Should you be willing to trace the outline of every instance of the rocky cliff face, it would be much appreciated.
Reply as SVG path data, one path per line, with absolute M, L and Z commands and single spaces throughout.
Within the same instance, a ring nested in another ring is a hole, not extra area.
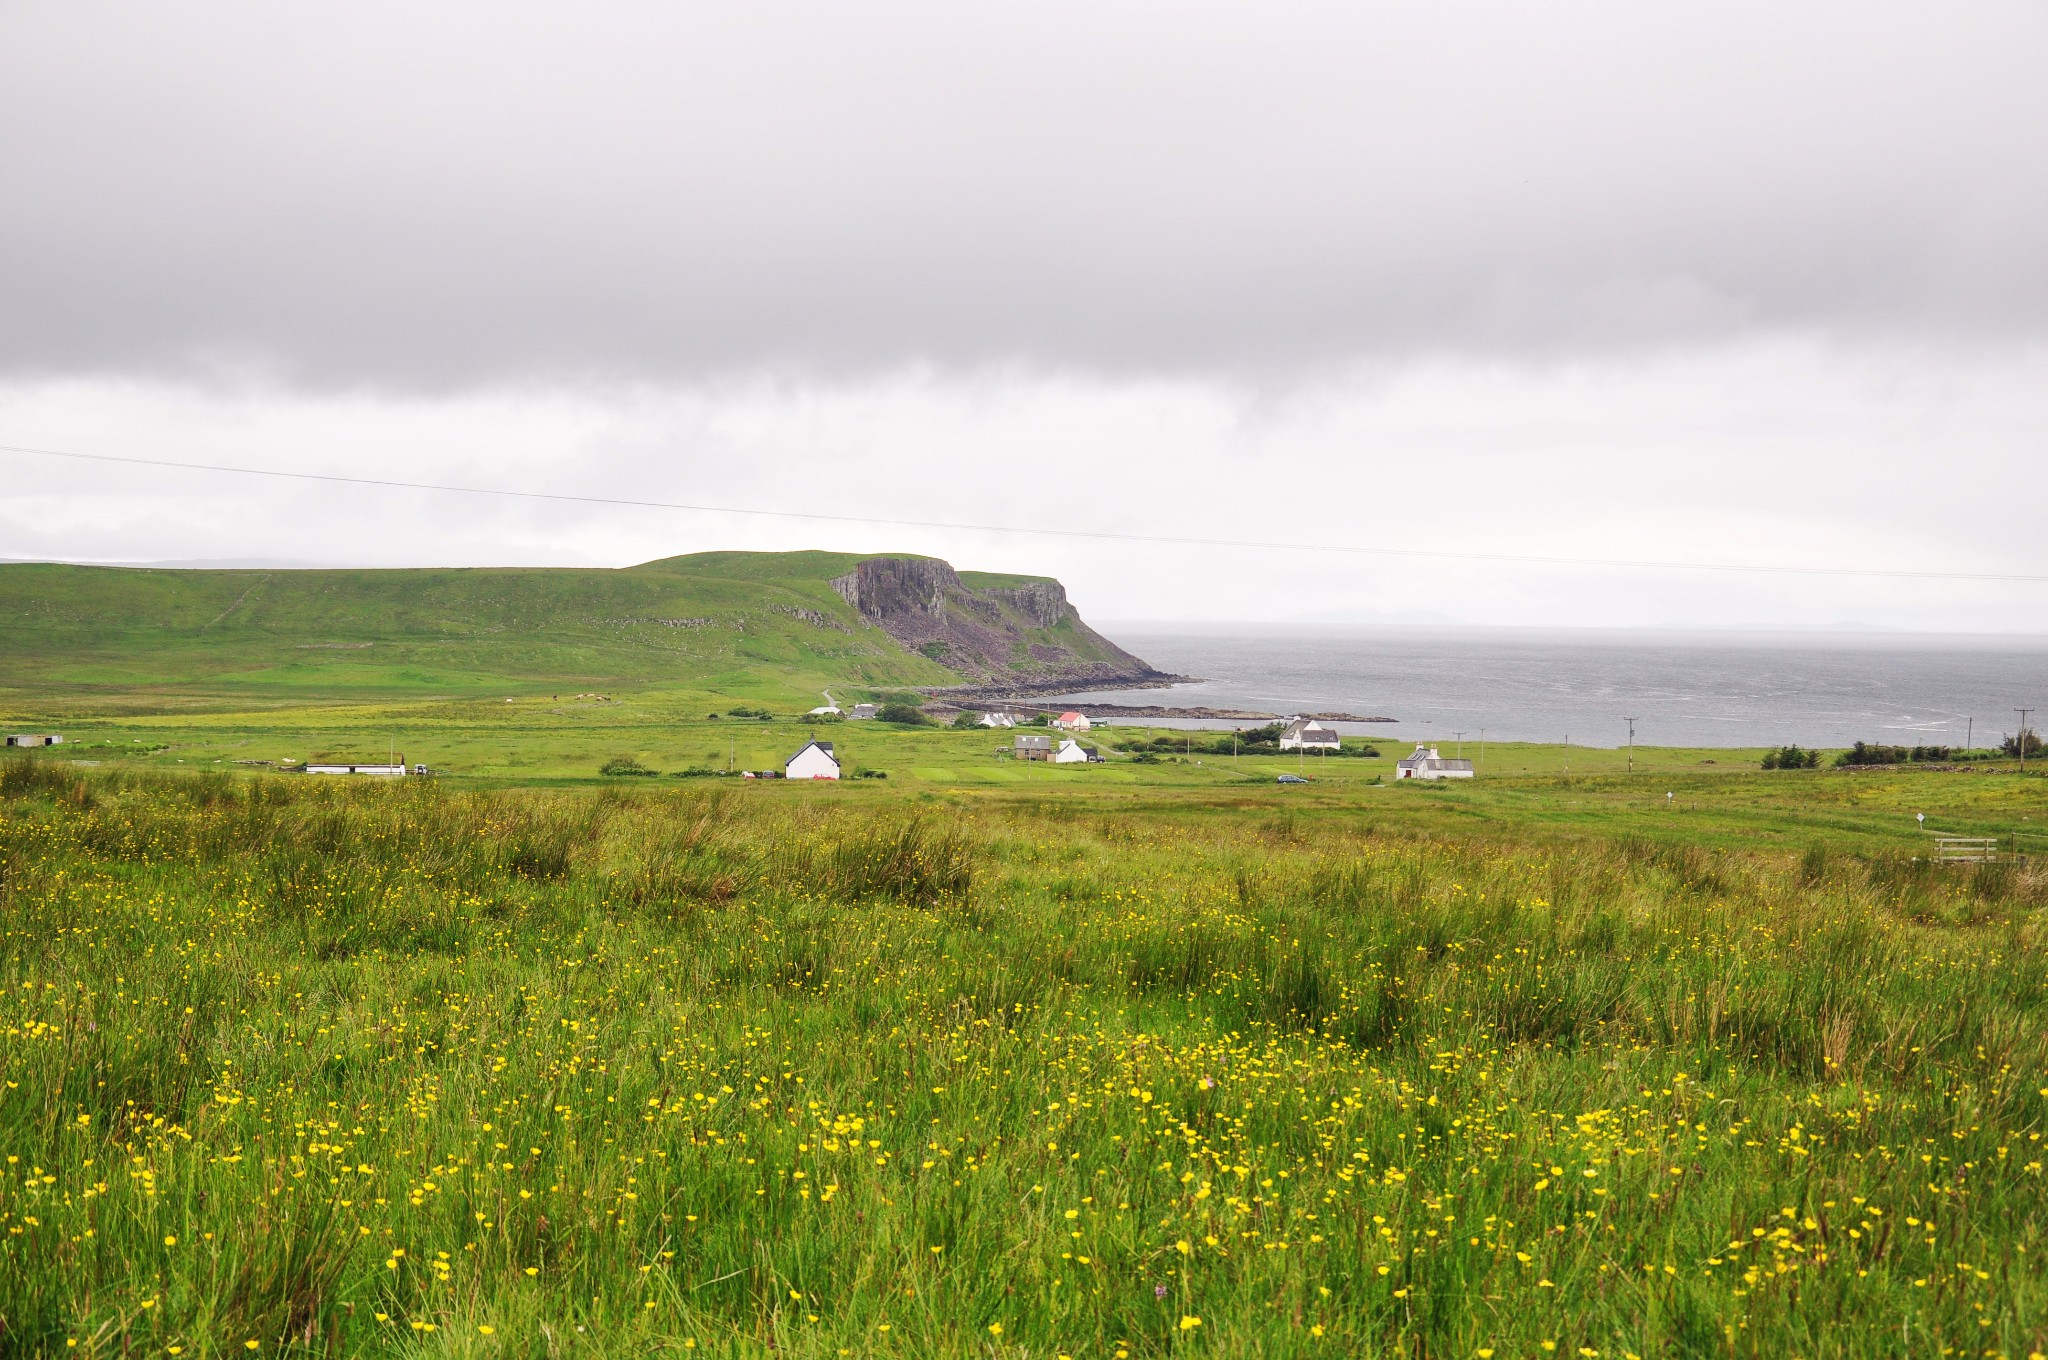
M 1159 679 L 1161 674 L 1085 625 L 1057 581 L 1039 581 L 979 590 L 969 587 L 949 564 L 932 558 L 875 558 L 859 562 L 852 571 L 833 579 L 830 584 L 860 615 L 909 648 L 920 651 L 977 683 L 1008 682 L 1021 685 L 1088 684 Z

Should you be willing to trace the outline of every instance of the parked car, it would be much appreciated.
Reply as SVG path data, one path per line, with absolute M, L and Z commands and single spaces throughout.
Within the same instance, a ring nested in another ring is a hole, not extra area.
M 1308 784 L 1310 780 L 1300 775 L 1288 773 L 1283 773 L 1277 776 L 1276 782 L 1280 784 Z

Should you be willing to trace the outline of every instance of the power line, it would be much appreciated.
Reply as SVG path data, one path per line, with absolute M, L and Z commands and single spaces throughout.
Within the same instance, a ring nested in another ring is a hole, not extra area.
M 1601 558 L 1204 537 L 854 515 L 484 487 L 100 454 L 0 444 L 0 452 L 91 462 L 328 483 L 579 504 L 838 523 L 1154 544 L 1537 565 L 1904 579 L 2031 583 L 2048 583 L 2048 574 L 1975 572 L 1653 559 Z

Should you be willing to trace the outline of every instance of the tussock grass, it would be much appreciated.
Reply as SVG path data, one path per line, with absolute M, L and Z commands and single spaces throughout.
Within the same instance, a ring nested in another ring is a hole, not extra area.
M 362 1354 L 1235 1355 L 2016 1354 L 2048 1344 L 2043 1177 L 2048 981 L 2039 873 L 2006 865 L 1948 870 L 1834 848 L 1741 852 L 1622 836 L 1403 836 L 1275 818 L 1222 831 L 1164 809 L 1079 819 L 1045 808 L 749 799 L 723 787 L 554 794 L 92 772 L 0 765 L 0 1353 Z

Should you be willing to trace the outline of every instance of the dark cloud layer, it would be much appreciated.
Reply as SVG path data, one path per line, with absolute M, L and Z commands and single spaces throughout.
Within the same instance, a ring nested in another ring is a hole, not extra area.
M 0 21 L 0 372 L 186 374 L 251 363 L 298 383 L 427 386 L 583 375 L 681 377 L 765 363 L 841 367 L 1015 360 L 1109 371 L 1291 367 L 1389 351 L 1556 352 L 1789 329 L 2000 342 L 2048 335 L 2047 10 L 2038 5 L 1763 5 L 960 4 L 545 5 L 8 4 Z

